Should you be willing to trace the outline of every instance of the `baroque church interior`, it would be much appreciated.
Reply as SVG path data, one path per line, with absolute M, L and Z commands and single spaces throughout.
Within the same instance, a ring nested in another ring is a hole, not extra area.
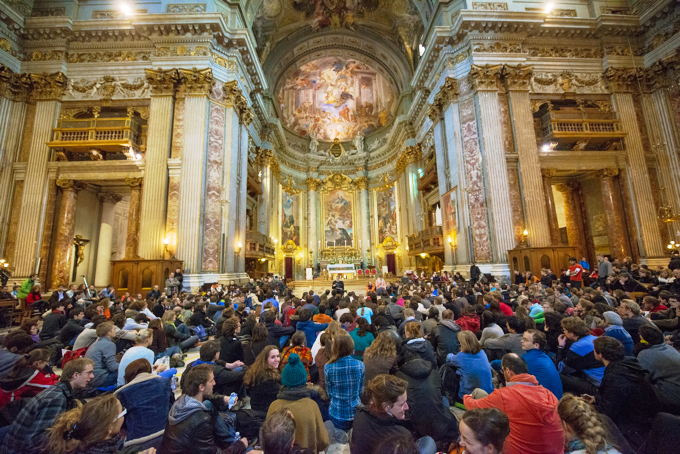
M 336 264 L 344 277 L 400 275 L 407 271 L 467 271 L 474 262 L 486 273 L 508 277 L 512 271 L 565 268 L 568 256 L 593 258 L 601 253 L 652 265 L 665 265 L 680 236 L 680 86 L 678 82 L 680 4 L 670 0 L 469 1 L 457 0 L 114 0 L 2 0 L 0 10 L 0 258 L 17 282 L 36 272 L 47 290 L 82 282 L 138 292 L 163 283 L 170 269 L 183 268 L 186 288 L 197 289 L 205 283 L 237 281 L 273 273 L 290 280 L 327 279 Z

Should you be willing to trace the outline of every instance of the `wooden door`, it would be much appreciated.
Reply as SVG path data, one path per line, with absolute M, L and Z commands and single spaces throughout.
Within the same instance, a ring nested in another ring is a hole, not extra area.
M 391 253 L 390 254 L 386 254 L 386 262 L 388 270 L 388 272 L 392 275 L 396 275 L 396 259 L 395 254 Z
M 294 258 L 292 257 L 285 257 L 284 260 L 284 272 L 286 280 L 290 281 L 294 280 Z

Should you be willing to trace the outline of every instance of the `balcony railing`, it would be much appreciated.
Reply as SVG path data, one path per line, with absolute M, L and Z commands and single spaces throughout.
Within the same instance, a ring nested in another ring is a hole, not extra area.
M 409 255 L 417 255 L 423 253 L 440 253 L 444 251 L 444 244 L 443 231 L 441 226 L 435 226 L 416 233 L 407 237 L 409 249 Z
M 119 152 L 130 147 L 139 148 L 140 142 L 140 132 L 141 128 L 134 117 L 101 117 L 99 118 L 77 119 L 61 119 L 58 123 L 57 128 L 54 128 L 52 141 L 48 143 L 48 147 L 64 149 L 70 151 L 86 151 L 93 148 L 104 151 Z
M 245 254 L 247 258 L 274 258 L 275 254 L 275 247 L 270 237 L 259 232 L 248 230 L 246 233 L 246 247 Z
M 591 137 L 621 138 L 625 136 L 619 121 L 614 119 L 610 120 L 594 120 L 576 119 L 572 120 L 562 119 L 553 119 L 544 123 L 544 127 L 542 131 L 544 137 L 550 138 L 583 137 L 587 138 Z

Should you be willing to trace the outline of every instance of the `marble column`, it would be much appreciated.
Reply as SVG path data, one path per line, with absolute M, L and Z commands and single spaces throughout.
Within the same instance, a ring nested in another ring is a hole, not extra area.
M 30 139 L 30 149 L 25 174 L 25 181 L 31 183 L 25 185 L 22 196 L 21 210 L 17 220 L 18 224 L 16 241 L 15 256 L 12 261 L 15 267 L 14 276 L 19 277 L 27 276 L 35 272 L 40 252 L 40 241 L 44 224 L 35 220 L 43 218 L 44 211 L 46 207 L 48 185 L 44 184 L 47 180 L 47 169 L 50 153 L 50 149 L 45 144 L 51 140 L 53 129 L 56 125 L 61 106 L 60 98 L 66 86 L 66 78 L 61 72 L 47 75 L 39 74 L 31 74 L 31 79 L 33 86 L 32 98 L 37 100 L 35 110 L 32 133 Z
M 552 188 L 552 179 L 555 174 L 555 169 L 543 169 L 542 171 L 544 192 L 546 199 L 546 208 L 548 213 L 551 241 L 552 245 L 557 245 L 561 243 L 560 237 L 559 226 L 557 216 L 555 203 Z
M 531 247 L 544 247 L 551 245 L 551 238 L 542 179 L 529 93 L 529 83 L 532 73 L 532 67 L 520 65 L 513 66 L 505 65 L 503 75 L 507 86 L 511 120 L 519 161 L 520 177 L 525 208 L 526 222 L 528 233 L 528 242 Z
M 319 256 L 319 238 L 317 234 L 317 231 L 319 227 L 319 217 L 317 212 L 318 200 L 318 190 L 321 185 L 321 181 L 315 178 L 310 177 L 305 181 L 307 186 L 307 205 L 308 209 L 307 224 L 308 228 L 307 241 L 307 250 L 312 252 L 312 267 L 314 268 Z
M 446 158 L 445 141 L 443 135 L 442 119 L 440 111 L 435 111 L 430 117 L 434 123 L 433 130 L 433 139 L 435 151 L 435 156 L 438 180 L 438 193 L 441 200 L 445 193 L 449 190 L 448 181 L 446 174 L 447 165 Z M 453 244 L 447 240 L 450 236 L 453 240 L 453 236 L 458 237 L 458 231 L 454 232 L 450 230 L 452 226 L 446 225 L 446 221 L 442 214 L 442 225 L 444 237 L 444 252 L 445 262 L 444 269 L 448 271 L 452 270 L 454 262 L 454 255 Z
M 618 185 L 615 179 L 619 172 L 618 169 L 605 169 L 600 172 L 600 177 L 603 205 L 603 209 L 607 222 L 607 229 L 611 253 L 616 258 L 622 259 L 631 255 L 630 249 L 627 236 L 624 215 L 623 205 Z
M 13 165 L 16 160 L 21 142 L 21 134 L 17 131 L 23 131 L 26 112 L 25 93 L 19 93 L 20 97 L 10 86 L 12 81 L 0 81 L 0 257 L 4 257 L 7 235 L 9 229 L 13 179 Z
M 164 255 L 164 244 L 167 201 L 168 175 L 168 160 L 171 149 L 175 86 L 179 79 L 177 70 L 152 70 L 146 69 L 146 77 L 152 89 L 150 102 L 143 190 L 141 202 L 139 236 L 138 253 L 143 259 L 162 259 Z
M 246 237 L 246 220 L 247 198 L 247 173 L 249 145 L 249 133 L 246 124 L 242 124 L 240 130 L 241 136 L 240 140 L 239 161 L 239 174 L 238 203 L 236 219 L 238 220 L 238 229 L 236 236 L 241 242 L 243 246 L 237 256 L 237 260 L 235 269 L 237 273 L 245 274 Z
M 139 239 L 140 217 L 142 178 L 129 178 L 124 181 L 130 188 L 130 195 L 128 207 L 127 228 L 125 248 L 125 259 L 130 259 L 139 258 L 138 250 L 139 248 Z
M 362 177 L 354 181 L 359 189 L 359 221 L 361 224 L 361 239 L 357 246 L 360 250 L 360 254 L 365 265 L 369 263 L 370 251 L 371 246 L 370 229 L 371 220 L 369 204 L 368 181 L 366 177 Z
M 122 198 L 119 194 L 111 193 L 100 193 L 98 196 L 101 203 L 101 218 L 97 246 L 96 264 L 94 285 L 99 288 L 103 288 L 111 283 L 111 260 L 113 241 L 113 230 L 115 214 L 115 206 Z
M 476 99 L 479 112 L 477 119 L 479 127 L 479 134 L 483 158 L 483 165 L 486 171 L 486 180 L 493 183 L 487 186 L 486 194 L 489 201 L 491 228 L 493 240 L 493 260 L 498 263 L 508 263 L 507 251 L 515 248 L 515 243 L 512 220 L 512 209 L 504 145 L 500 102 L 497 89 L 500 75 L 500 66 L 488 67 L 484 68 L 473 66 L 469 77 L 476 92 Z
M 242 239 L 235 238 L 237 230 L 235 221 L 238 203 L 237 197 L 238 191 L 238 184 L 237 180 L 238 170 L 238 159 L 240 143 L 240 121 L 236 109 L 232 106 L 226 108 L 226 131 L 224 143 L 225 150 L 224 157 L 224 168 L 223 195 L 224 205 L 223 224 L 224 245 L 222 267 L 222 271 L 226 273 L 235 273 L 235 259 L 237 242 L 240 241 L 241 249 L 246 246 Z
M 257 226 L 256 230 L 261 233 L 268 236 L 270 235 L 269 229 L 272 204 L 272 174 L 270 160 L 271 162 L 271 150 L 259 148 L 257 161 L 261 174 L 261 188 L 262 192 L 258 199 L 257 214 Z
M 180 77 L 181 83 L 180 90 L 185 97 L 184 106 L 184 117 L 187 127 L 185 128 L 180 175 L 180 191 L 176 254 L 177 258 L 183 261 L 185 272 L 193 275 L 201 270 L 201 239 L 203 231 L 201 222 L 197 222 L 202 216 L 205 197 L 204 188 L 207 150 L 208 110 L 209 106 L 208 93 L 212 86 L 213 79 L 211 70 L 195 70 L 180 70 Z
M 627 170 L 633 191 L 633 199 L 637 208 L 637 217 L 642 243 L 641 253 L 645 258 L 664 256 L 664 250 L 661 238 L 656 210 L 643 146 L 636 115 L 633 97 L 631 93 L 613 93 L 613 97 L 623 129 L 627 134 L 624 140 L 628 166 Z
M 57 186 L 61 188 L 61 198 L 57 214 L 56 230 L 53 243 L 53 249 L 52 258 L 49 275 L 49 289 L 54 289 L 60 286 L 68 286 L 71 280 L 70 276 L 72 264 L 74 247 L 72 242 L 74 237 L 75 227 L 75 219 L 77 199 L 77 193 L 83 187 L 73 180 L 57 180 Z
M 585 241 L 585 237 L 583 231 L 583 221 L 581 215 L 579 199 L 577 193 L 577 189 L 578 183 L 574 181 L 570 181 L 556 185 L 556 189 L 562 193 L 564 201 L 564 209 L 565 213 L 568 242 L 570 246 L 576 247 L 576 253 L 581 258 L 586 250 Z

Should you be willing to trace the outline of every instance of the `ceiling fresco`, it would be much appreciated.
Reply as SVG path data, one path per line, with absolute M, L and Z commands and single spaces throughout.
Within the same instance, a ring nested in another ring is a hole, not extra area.
M 396 89 L 391 81 L 368 64 L 357 59 L 334 56 L 320 58 L 306 63 L 289 73 L 280 83 L 276 94 L 280 115 L 286 128 L 299 135 L 312 137 L 320 141 L 350 140 L 360 135 L 364 136 L 391 122 L 396 104 Z

